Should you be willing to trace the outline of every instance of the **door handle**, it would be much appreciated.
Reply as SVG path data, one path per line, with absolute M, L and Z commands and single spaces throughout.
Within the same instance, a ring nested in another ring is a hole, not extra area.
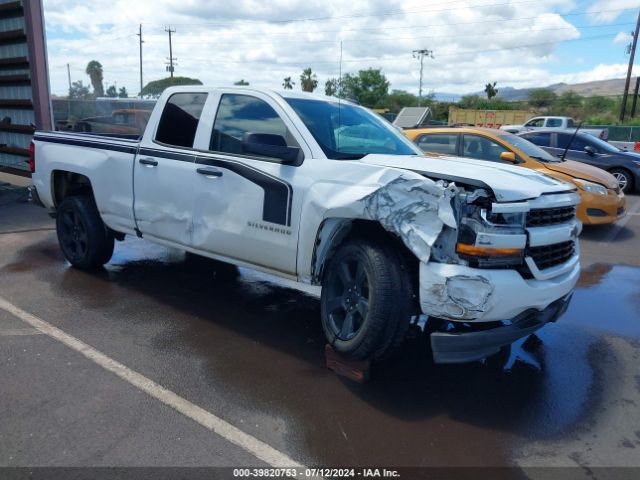
M 140 160 L 139 158 L 139 163 L 143 165 L 155 167 L 156 166 L 158 166 L 158 161 L 155 160 L 151 158 L 141 158 Z
M 222 174 L 223 175 L 221 171 L 213 168 L 198 168 L 196 173 L 210 177 L 222 177 Z

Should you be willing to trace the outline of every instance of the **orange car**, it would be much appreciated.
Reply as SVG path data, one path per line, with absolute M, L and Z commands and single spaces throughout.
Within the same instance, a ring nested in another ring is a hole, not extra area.
M 513 164 L 534 170 L 576 185 L 581 196 L 581 202 L 578 207 L 577 216 L 585 224 L 606 224 L 615 222 L 626 214 L 626 200 L 615 178 L 609 173 L 596 167 L 569 160 L 564 161 L 551 155 L 532 143 L 522 138 L 504 131 L 474 127 L 461 128 L 429 128 L 406 130 L 405 135 L 427 153 L 475 158 L 481 160 Z

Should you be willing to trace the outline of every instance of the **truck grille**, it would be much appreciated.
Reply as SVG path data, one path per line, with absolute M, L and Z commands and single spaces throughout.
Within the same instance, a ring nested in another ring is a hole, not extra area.
M 538 209 L 532 210 L 527 213 L 527 227 L 536 227 L 552 225 L 563 223 L 570 221 L 575 217 L 576 210 L 574 205 L 568 207 L 562 207 L 543 209 Z
M 575 242 L 573 240 L 555 244 L 535 247 L 529 247 L 526 252 L 526 255 L 531 257 L 540 271 L 563 263 L 569 260 L 573 255 L 575 251 Z

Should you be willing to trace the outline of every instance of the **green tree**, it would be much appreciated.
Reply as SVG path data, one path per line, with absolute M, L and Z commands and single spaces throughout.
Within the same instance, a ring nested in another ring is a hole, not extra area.
M 489 83 L 486 84 L 484 91 L 487 95 L 487 99 L 490 100 L 497 95 L 498 91 L 495 87 L 497 82 L 494 81 L 493 84 Z
M 250 85 L 249 82 L 248 82 L 243 79 L 240 80 L 235 82 L 234 81 L 234 85 L 239 86 L 246 86 Z
M 112 85 L 108 87 L 106 91 L 106 96 L 109 97 L 114 98 L 118 96 L 117 93 L 116 87 L 113 85 Z
M 580 110 L 582 106 L 583 97 L 572 90 L 568 90 L 559 95 L 557 100 L 554 106 L 554 110 L 558 113 L 574 116 L 580 116 Z
M 69 99 L 76 100 L 87 100 L 92 98 L 92 96 L 88 86 L 85 86 L 81 80 L 72 83 L 71 87 L 69 90 Z
M 96 97 L 100 97 L 104 96 L 103 77 L 103 68 L 99 61 L 93 60 L 87 64 L 85 72 L 90 78 L 91 83 L 93 87 L 94 92 L 93 92 Z
M 122 87 L 119 89 L 118 96 L 120 98 L 129 98 L 129 96 L 126 87 Z
M 140 95 L 141 97 L 158 98 L 166 88 L 173 86 L 196 85 L 202 85 L 202 82 L 198 79 L 186 77 L 168 77 L 163 79 L 152 81 L 145 85 Z
M 391 112 L 398 113 L 402 108 L 406 107 L 417 106 L 417 96 L 409 92 L 402 90 L 392 90 L 387 97 L 384 107 L 390 110 Z
M 301 87 L 303 91 L 308 92 L 313 92 L 317 88 L 318 82 L 316 74 L 312 72 L 312 68 L 305 68 L 300 76 Z
M 292 90 L 294 85 L 295 85 L 295 82 L 293 82 L 291 76 L 290 76 L 283 78 L 283 83 L 282 85 L 285 90 Z
M 390 83 L 380 69 L 369 68 L 365 70 L 361 70 L 356 74 L 347 74 L 343 76 L 339 91 L 339 96 L 346 98 L 352 98 L 358 101 L 362 105 L 371 108 L 383 108 L 388 96 L 388 91 Z
M 325 95 L 329 96 L 333 96 L 336 94 L 338 86 L 338 80 L 334 78 L 329 78 L 325 83 Z
M 480 104 L 483 99 L 477 95 L 466 95 L 462 97 L 458 103 L 458 107 L 465 109 L 478 109 Z
M 531 90 L 528 94 L 528 102 L 532 107 L 539 108 L 548 108 L 554 104 L 557 99 L 557 95 L 551 89 L 537 89 Z

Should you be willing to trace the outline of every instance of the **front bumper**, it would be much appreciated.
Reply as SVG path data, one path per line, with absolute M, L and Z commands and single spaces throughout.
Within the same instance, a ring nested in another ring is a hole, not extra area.
M 524 278 L 518 271 L 510 269 L 479 269 L 453 264 L 445 264 L 432 262 L 420 264 L 420 303 L 422 311 L 426 315 L 457 322 L 492 322 L 513 319 L 529 309 L 544 310 L 553 302 L 569 294 L 575 286 L 580 274 L 579 253 L 577 253 L 565 264 L 545 270 L 541 278 Z
M 626 215 L 626 199 L 623 193 L 616 194 L 613 190 L 609 190 L 607 196 L 581 191 L 581 201 L 577 209 L 577 217 L 582 223 L 587 225 L 606 224 L 611 224 L 622 218 Z
M 570 301 L 572 294 L 570 293 L 555 301 L 542 310 L 530 309 L 517 316 L 508 324 L 488 329 L 479 330 L 472 325 L 465 327 L 462 331 L 452 332 L 435 332 L 431 334 L 431 346 L 435 363 L 443 364 L 448 363 L 464 363 L 482 359 L 497 353 L 501 348 L 529 335 L 539 329 L 547 323 L 556 321 L 566 310 Z

